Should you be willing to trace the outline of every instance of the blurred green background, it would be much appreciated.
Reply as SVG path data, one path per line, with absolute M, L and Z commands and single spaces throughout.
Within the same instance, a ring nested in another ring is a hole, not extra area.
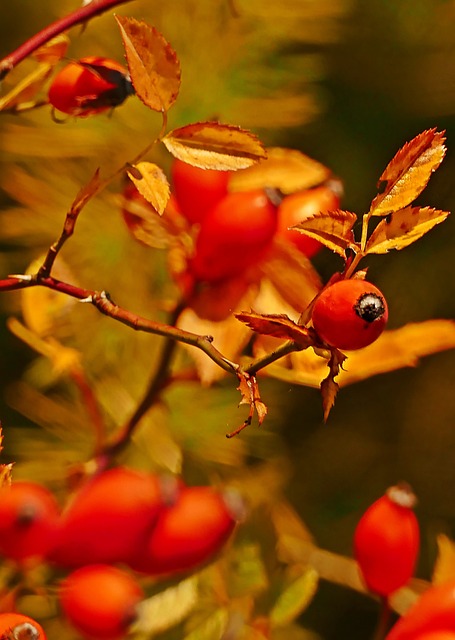
M 361 214 L 368 208 L 383 168 L 402 144 L 431 126 L 447 130 L 447 157 L 418 202 L 446 210 L 455 210 L 455 2 L 448 0 L 323 0 L 247 1 L 138 0 L 117 8 L 118 13 L 142 18 L 162 31 L 177 51 L 182 63 L 182 92 L 170 116 L 171 126 L 214 117 L 254 129 L 265 143 L 295 147 L 328 165 L 345 182 L 344 208 Z M 320 398 L 316 391 L 269 380 L 263 383 L 263 395 L 272 416 L 262 429 L 278 433 L 292 472 L 286 492 L 322 548 L 350 555 L 353 528 L 363 510 L 390 485 L 406 479 L 418 495 L 423 544 L 418 575 L 428 579 L 436 551 L 435 536 L 439 531 L 455 537 L 455 362 L 453 350 L 426 358 L 419 366 L 370 379 L 342 390 L 327 425 L 322 424 Z M 370 277 L 385 293 L 389 302 L 391 328 L 432 318 L 453 318 L 455 307 L 455 220 L 453 216 L 407 250 L 370 259 Z M 90 155 L 68 153 L 81 183 L 98 165 L 116 167 L 143 145 L 134 138 L 149 118 L 151 135 L 158 130 L 159 122 L 136 101 L 130 101 L 111 117 L 64 125 L 76 141 L 75 127 L 95 140 Z M 326 638 L 365 638 L 374 625 L 376 607 L 371 600 L 324 583 L 302 622 Z M 73 9 L 77 3 L 69 0 L 20 0 L 13 5 L 4 1 L 0 5 L 1 54 L 6 54 L 42 26 Z M 93 20 L 86 30 L 74 29 L 69 56 L 99 53 L 122 59 L 122 45 L 111 14 Z M 2 390 L 19 378 L 34 356 L 5 330 L 5 319 L 18 305 L 8 293 L 0 301 L 2 312 L 0 331 L 1 350 L 0 369 Z M 11 127 L 42 124 L 45 133 L 55 126 L 44 111 L 21 118 L 6 117 L 0 122 L 6 149 L 1 163 L 17 160 L 25 168 L 41 162 L 14 143 L 20 133 Z M 46 247 L 47 229 L 23 246 L 11 236 L 0 240 L 2 274 L 24 270 L 29 260 Z M 24 418 L 9 407 L 1 393 L 1 417 L 5 426 L 27 424 Z M 326 279 L 341 265 L 336 257 L 320 254 L 315 264 Z M 59 147 L 48 150 L 46 162 L 58 163 Z M 59 232 L 65 204 L 54 216 L 55 235 Z M 224 448 L 225 421 L 220 416 L 219 447 Z M 105 286 L 105 273 L 99 272 L 93 286 Z M 128 295 L 120 289 L 115 296 L 128 307 Z M 237 400 L 226 383 L 226 393 L 234 405 Z M 255 438 L 246 435 L 254 457 Z

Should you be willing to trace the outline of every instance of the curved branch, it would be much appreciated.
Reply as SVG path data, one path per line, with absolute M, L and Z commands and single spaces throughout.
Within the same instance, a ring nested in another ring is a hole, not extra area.
M 15 50 L 0 61 L 0 81 L 16 66 L 33 52 L 56 36 L 77 25 L 85 23 L 90 19 L 97 16 L 114 7 L 132 0 L 92 0 L 90 3 L 77 9 L 71 13 L 57 20 L 46 27 L 30 38 Z

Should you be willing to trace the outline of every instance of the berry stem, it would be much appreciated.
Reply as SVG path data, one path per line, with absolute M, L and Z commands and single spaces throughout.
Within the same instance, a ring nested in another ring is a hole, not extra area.
M 37 33 L 27 40 L 15 50 L 0 61 L 0 81 L 14 68 L 36 50 L 58 35 L 77 25 L 82 24 L 116 6 L 132 0 L 92 0 L 90 3 L 77 9 L 69 14 L 55 21 Z
M 377 626 L 373 636 L 373 640 L 383 640 L 386 636 L 388 630 L 391 612 L 390 602 L 387 596 L 381 598 L 381 602 Z

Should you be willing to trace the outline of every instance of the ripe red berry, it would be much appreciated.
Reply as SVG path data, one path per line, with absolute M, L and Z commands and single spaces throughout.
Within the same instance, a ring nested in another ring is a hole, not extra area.
M 386 301 L 380 290 L 370 283 L 359 279 L 348 279 L 336 282 L 323 290 L 314 305 L 312 313 L 313 325 L 320 337 L 329 345 L 344 350 L 353 350 L 362 348 L 374 342 L 380 335 L 384 329 L 388 318 L 388 309 Z
M 415 502 L 415 496 L 405 485 L 391 488 L 380 498 L 370 506 L 361 518 L 356 528 L 354 538 L 354 554 L 367 587 L 373 592 L 382 596 L 387 596 L 406 584 L 413 575 L 419 549 L 419 528 L 417 520 L 412 508 Z
M 52 493 L 45 487 L 32 482 L 19 481 L 14 483 L 9 487 L 3 487 L 0 491 L 0 553 L 9 558 L 21 562 L 32 558 L 39 559 L 43 557 L 54 542 L 58 527 L 59 513 L 59 507 Z
M 399 619 L 387 636 L 387 640 L 429 640 L 433 640 L 433 634 L 455 634 L 455 581 L 451 580 L 432 587 L 423 593 L 403 617 Z M 445 638 L 449 639 L 450 635 L 435 635 L 434 639 Z
M 171 175 L 173 190 L 178 202 L 179 208 L 188 221 L 193 224 L 201 223 L 208 211 L 212 208 L 227 195 L 230 172 L 199 168 L 175 158 L 171 168 Z
M 93 563 L 106 563 L 127 562 L 140 545 L 144 544 L 150 530 L 154 526 L 159 512 L 163 506 L 160 479 L 156 476 L 126 468 L 118 467 L 104 472 L 87 482 L 75 495 L 63 513 L 58 538 L 54 547 L 49 554 L 49 559 L 59 565 L 66 567 L 76 567 Z
M 0 613 L 0 638 L 3 640 L 46 640 L 46 636 L 40 624 L 28 616 L 17 613 Z
M 262 190 L 231 192 L 206 214 L 196 241 L 195 253 L 192 263 L 193 274 L 199 281 L 214 282 L 242 274 L 245 269 L 258 262 L 263 257 L 273 238 L 277 226 L 276 208 Z
M 162 511 L 144 549 L 140 549 L 132 566 L 137 570 L 151 575 L 172 574 L 190 570 L 207 561 L 220 551 L 235 528 L 236 521 L 220 492 L 208 486 L 200 487 L 183 487 L 175 503 Z
M 137 606 L 144 596 L 142 589 L 133 577 L 124 571 L 108 565 L 96 564 L 80 568 L 67 576 L 59 587 L 58 598 L 64 614 L 70 623 L 82 634 L 87 638 L 115 640 L 122 638 L 127 634 L 128 628 L 135 619 L 137 612 Z
M 318 187 L 299 192 L 294 193 L 285 197 L 278 208 L 278 220 L 277 235 L 296 246 L 305 255 L 310 258 L 314 256 L 323 246 L 320 242 L 303 234 L 296 230 L 290 228 L 320 212 L 339 209 L 340 201 L 339 195 L 327 186 L 323 185 Z
M 102 57 L 90 56 L 70 63 L 61 69 L 53 79 L 49 89 L 48 96 L 50 104 L 56 109 L 64 113 L 74 116 L 83 117 L 103 112 L 121 104 L 134 91 L 127 70 L 116 61 Z

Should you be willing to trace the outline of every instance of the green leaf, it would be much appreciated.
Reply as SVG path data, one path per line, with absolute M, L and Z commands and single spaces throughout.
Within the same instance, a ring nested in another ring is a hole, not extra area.
M 273 626 L 282 626 L 288 624 L 294 620 L 305 610 L 312 600 L 317 590 L 318 580 L 318 573 L 312 568 L 307 568 L 304 574 L 289 585 L 279 596 L 270 614 L 270 619 Z

